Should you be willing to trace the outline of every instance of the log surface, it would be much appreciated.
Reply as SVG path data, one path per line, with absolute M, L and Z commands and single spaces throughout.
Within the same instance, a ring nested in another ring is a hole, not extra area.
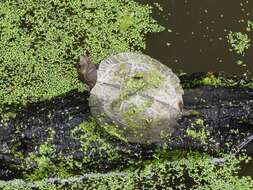
M 151 158 L 157 147 L 166 144 L 173 149 L 196 149 L 194 150 L 213 152 L 221 150 L 229 151 L 238 144 L 253 133 L 253 89 L 249 88 L 235 87 L 217 87 L 198 85 L 193 87 L 184 89 L 185 93 L 183 97 L 184 101 L 184 108 L 186 113 L 182 118 L 178 120 L 179 127 L 170 138 L 159 144 L 144 145 L 132 144 L 127 144 L 117 139 L 110 136 L 98 127 L 93 130 L 100 139 L 89 141 L 87 149 L 82 149 L 84 142 L 78 136 L 73 137 L 72 130 L 90 117 L 90 111 L 88 105 L 88 92 L 82 93 L 75 91 L 70 92 L 60 97 L 56 97 L 52 100 L 31 104 L 21 108 L 16 113 L 16 117 L 0 123 L 0 179 L 11 179 L 22 175 L 23 173 L 36 168 L 36 162 L 32 168 L 24 167 L 27 157 L 34 152 L 38 152 L 39 147 L 50 139 L 50 143 L 55 148 L 54 153 L 51 159 L 53 163 L 59 162 L 58 155 L 70 157 L 77 161 L 89 158 L 89 161 L 82 162 L 83 166 L 91 171 L 101 171 L 117 167 L 126 164 L 136 162 L 136 160 Z M 207 136 L 203 139 L 189 136 L 189 129 L 195 130 L 200 133 L 204 124 Z M 109 158 L 112 152 L 118 155 L 117 157 Z M 182 78 L 184 84 L 190 78 Z M 101 149 L 101 141 L 105 147 L 111 147 Z M 202 121 L 204 122 L 200 125 L 195 121 Z

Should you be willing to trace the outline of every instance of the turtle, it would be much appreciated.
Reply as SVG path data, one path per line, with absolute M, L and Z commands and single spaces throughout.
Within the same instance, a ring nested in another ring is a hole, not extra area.
M 89 104 L 92 116 L 97 119 L 98 123 L 110 134 L 130 143 L 136 143 L 147 144 L 160 142 L 164 136 L 172 134 L 177 125 L 177 120 L 182 116 L 183 100 L 182 96 L 184 92 L 180 84 L 180 81 L 176 74 L 173 73 L 171 69 L 147 55 L 134 52 L 124 52 L 111 55 L 102 61 L 99 65 L 98 70 L 94 67 L 87 57 L 81 55 L 80 62 L 80 70 L 79 74 L 87 76 L 81 76 L 90 88 Z

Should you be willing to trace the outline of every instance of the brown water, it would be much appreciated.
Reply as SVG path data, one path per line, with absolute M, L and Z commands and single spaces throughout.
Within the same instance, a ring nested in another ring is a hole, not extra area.
M 253 67 L 253 49 L 251 46 L 246 52 L 244 57 L 233 52 L 229 51 L 230 47 L 226 37 L 229 31 L 246 33 L 253 38 L 253 32 L 246 32 L 247 20 L 253 20 L 253 0 L 138 0 L 139 2 L 153 6 L 153 17 L 162 25 L 167 28 L 164 32 L 147 35 L 147 48 L 145 53 L 159 60 L 170 67 L 177 72 L 222 72 L 240 75 L 250 71 L 252 77 Z M 238 172 L 240 176 L 253 176 L 253 161 L 247 164 L 243 163 L 241 165 L 242 169 Z M 247 66 L 243 67 L 236 64 L 237 60 L 242 60 Z M 159 6 L 154 4 L 159 3 Z
M 165 64 L 171 67 L 174 71 L 191 72 L 205 71 L 216 72 L 224 72 L 234 74 L 243 74 L 248 70 L 252 72 L 253 68 L 252 59 L 253 61 L 253 48 L 247 49 L 245 56 L 241 56 L 229 51 L 230 46 L 228 45 L 226 37 L 229 31 L 240 32 L 246 33 L 247 20 L 253 20 L 253 0 L 138 0 L 142 3 L 153 5 L 153 17 L 162 25 L 172 30 L 171 32 L 167 30 L 163 32 L 155 34 L 150 34 L 147 39 L 147 49 L 145 53 L 161 61 Z M 248 65 L 247 67 L 237 66 L 236 61 L 241 60 Z M 163 10 L 161 10 L 154 4 L 159 3 Z M 248 36 L 253 36 L 252 33 L 247 32 Z

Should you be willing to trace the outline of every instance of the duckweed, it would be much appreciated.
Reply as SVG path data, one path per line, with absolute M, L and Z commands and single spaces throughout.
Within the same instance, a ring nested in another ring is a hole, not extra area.
M 241 79 L 234 77 L 224 76 L 220 75 L 216 75 L 212 73 L 207 73 L 207 74 L 199 79 L 195 79 L 191 81 L 187 81 L 187 82 L 182 84 L 183 87 L 186 88 L 193 87 L 199 85 L 204 85 L 218 87 L 234 87 L 251 88 L 252 90 L 253 86 L 253 81 L 251 80 Z
M 247 158 L 245 156 L 238 159 L 231 155 L 223 155 L 225 161 L 222 165 L 218 165 L 214 162 L 214 158 L 210 155 L 196 152 L 190 152 L 174 151 L 172 152 L 167 152 L 166 157 L 156 157 L 155 159 L 143 162 L 140 166 L 131 167 L 122 171 L 122 175 L 118 175 L 118 172 L 111 172 L 107 175 L 91 175 L 88 177 L 80 179 L 69 178 L 64 182 L 52 183 L 46 179 L 31 183 L 26 183 L 23 181 L 18 180 L 7 182 L 0 182 L 0 187 L 4 190 L 12 190 L 17 189 L 28 190 L 36 188 L 40 190 L 77 189 L 84 189 L 91 190 L 95 189 L 112 190 L 121 189 L 125 190 L 140 189 L 147 189 L 154 190 L 158 189 L 177 190 L 187 189 L 192 190 L 229 190 L 233 189 L 250 190 L 253 188 L 253 183 L 250 177 L 239 177 L 235 175 L 238 168 L 239 161 Z M 170 159 L 168 161 L 168 155 Z
M 190 127 L 188 129 L 187 127 L 186 134 L 189 136 L 193 138 L 199 139 L 201 143 L 206 144 L 206 139 L 208 138 L 209 134 L 207 128 L 209 126 L 205 125 L 205 124 L 203 119 L 196 119 L 196 120 L 192 122 Z
M 238 54 L 244 55 L 246 50 L 250 47 L 250 43 L 251 41 L 248 35 L 246 34 L 241 33 L 243 32 L 230 32 L 227 37 L 228 41 L 232 48 L 232 51 L 234 51 Z
M 132 0 L 128 1 L 112 0 L 100 0 L 96 1 L 90 0 L 79 1 L 79 0 L 68 1 L 42 0 L 44 1 L 23 0 L 18 3 L 9 0 L 0 2 L 0 26 L 1 30 L 0 51 L 1 55 L 0 60 L 0 107 L 7 104 L 24 104 L 35 101 L 48 99 L 74 89 L 84 90 L 84 85 L 78 80 L 75 65 L 78 60 L 80 55 L 85 54 L 89 55 L 94 63 L 98 64 L 103 59 L 110 54 L 117 52 L 128 51 L 138 51 L 145 48 L 144 37 L 149 32 L 157 32 L 163 29 L 150 17 L 151 9 L 149 6 L 142 5 Z

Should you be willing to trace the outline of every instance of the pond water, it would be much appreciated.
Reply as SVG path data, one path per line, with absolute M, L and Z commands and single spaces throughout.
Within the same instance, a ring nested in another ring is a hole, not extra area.
M 153 6 L 153 17 L 162 25 L 166 28 L 164 32 L 149 34 L 146 41 L 147 45 L 145 53 L 159 60 L 170 67 L 177 72 L 223 72 L 231 74 L 241 75 L 246 73 L 252 78 L 253 66 L 252 62 L 253 56 L 253 48 L 251 47 L 246 51 L 244 57 L 228 50 L 231 48 L 227 40 L 228 31 L 247 33 L 249 36 L 253 36 L 251 32 L 246 32 L 247 20 L 253 20 L 253 1 L 245 0 L 239 0 L 235 1 L 227 0 L 139 0 L 139 2 Z M 253 160 L 247 164 L 243 163 L 241 165 L 242 169 L 238 172 L 240 176 L 253 176 Z M 243 67 L 235 64 L 239 59 L 247 65 Z
M 246 33 L 252 37 L 252 33 L 246 31 L 247 21 L 253 19 L 253 1 L 243 0 L 232 1 L 230 0 L 138 0 L 142 3 L 153 5 L 153 17 L 162 25 L 166 27 L 166 30 L 160 33 L 150 34 L 147 39 L 147 46 L 146 53 L 168 65 L 176 72 L 197 72 L 201 71 L 208 72 L 224 72 L 232 74 L 242 74 L 253 69 L 253 65 L 251 61 L 253 56 L 253 49 L 250 47 L 246 52 L 244 56 L 239 55 L 234 52 L 229 51 L 230 46 L 227 41 L 227 36 L 229 31 Z M 243 67 L 236 64 L 239 59 L 248 66 Z
M 252 176 L 253 178 L 253 160 L 252 161 L 251 159 L 248 163 L 242 162 L 240 166 L 241 168 L 240 172 L 239 170 L 239 175 L 242 176 Z M 250 155 L 252 159 L 253 159 L 253 143 L 251 140 L 250 143 L 248 143 L 246 147 L 245 147 L 247 151 L 246 151 L 248 155 Z

